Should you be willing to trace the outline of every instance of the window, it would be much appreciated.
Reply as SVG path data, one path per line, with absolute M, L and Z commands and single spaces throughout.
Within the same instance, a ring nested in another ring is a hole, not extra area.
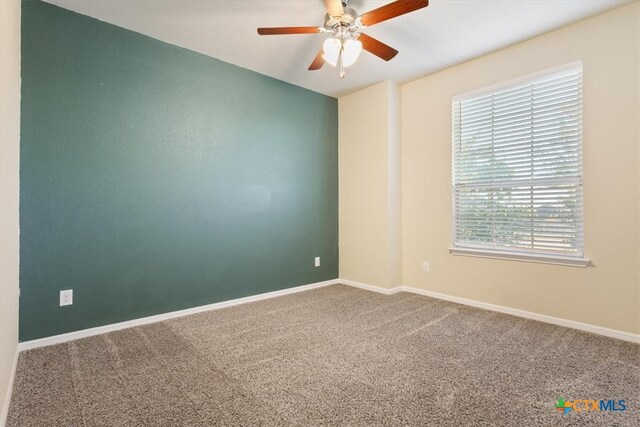
M 582 126 L 582 64 L 576 63 L 561 68 L 494 87 L 453 98 L 453 170 L 454 246 L 450 251 L 455 254 L 521 259 L 532 261 L 584 266 L 589 262 L 583 258 Z

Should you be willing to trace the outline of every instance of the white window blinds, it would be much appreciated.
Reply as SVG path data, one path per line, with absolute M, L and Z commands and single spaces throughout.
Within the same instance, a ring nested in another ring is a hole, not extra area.
M 582 66 L 574 64 L 569 68 L 481 93 L 457 97 L 453 101 L 453 158 L 454 247 L 460 248 L 579 257 L 583 256 L 582 136 Z

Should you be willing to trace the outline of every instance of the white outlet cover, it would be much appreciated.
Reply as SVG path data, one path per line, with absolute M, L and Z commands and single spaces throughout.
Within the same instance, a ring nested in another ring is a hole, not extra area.
M 71 289 L 67 290 L 62 290 L 60 291 L 60 295 L 59 306 L 65 306 L 72 305 L 73 303 L 73 291 L 74 290 Z
M 423 262 L 423 264 L 422 268 L 423 272 L 429 272 L 430 266 L 429 267 L 429 262 L 425 262 L 427 261 Z
M 315 257 L 315 267 L 319 267 L 320 265 L 320 257 Z

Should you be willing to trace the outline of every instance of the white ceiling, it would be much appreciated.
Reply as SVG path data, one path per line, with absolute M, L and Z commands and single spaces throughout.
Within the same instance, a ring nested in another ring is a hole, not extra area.
M 319 71 L 310 72 L 306 69 L 317 53 L 327 34 L 271 36 L 258 36 L 255 28 L 273 26 L 322 26 L 325 10 L 321 0 L 46 0 L 51 3 L 230 63 L 331 96 L 338 97 L 383 80 L 390 79 L 402 83 L 437 71 L 630 2 L 630 0 L 432 0 L 427 8 L 381 23 L 365 30 L 368 34 L 399 50 L 399 54 L 388 64 L 365 51 L 355 65 L 347 69 L 347 78 L 340 80 L 336 69 L 328 65 Z M 351 0 L 349 5 L 361 14 L 391 1 Z

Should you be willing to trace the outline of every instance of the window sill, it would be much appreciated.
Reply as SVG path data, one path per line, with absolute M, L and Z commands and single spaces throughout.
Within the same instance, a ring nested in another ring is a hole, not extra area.
M 590 264 L 590 260 L 585 258 L 552 255 L 536 254 L 527 254 L 516 252 L 501 251 L 484 249 L 458 248 L 450 248 L 449 252 L 454 255 L 508 260 L 558 265 L 586 268 Z

